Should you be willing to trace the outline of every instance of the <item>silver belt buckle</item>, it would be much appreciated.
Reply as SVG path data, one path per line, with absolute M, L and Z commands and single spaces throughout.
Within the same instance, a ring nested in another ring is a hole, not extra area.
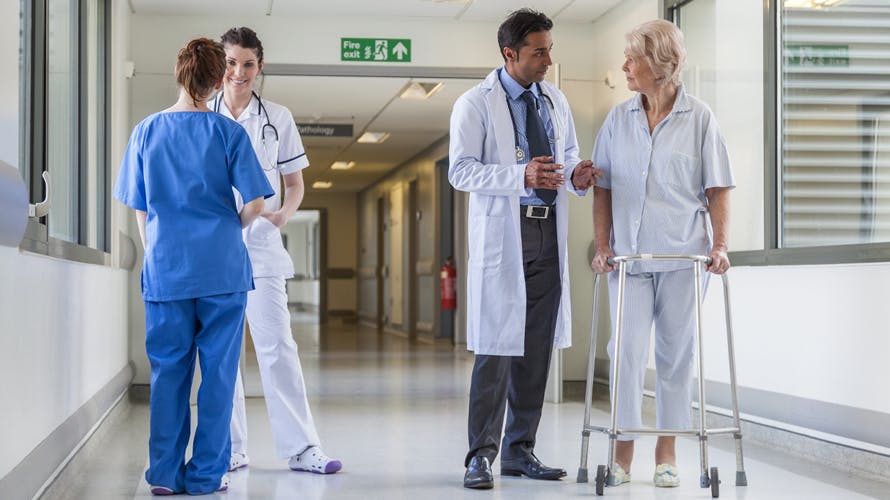
M 550 208 L 549 206 L 540 206 L 528 205 L 527 207 L 525 216 L 528 218 L 541 219 L 545 219 L 548 217 Z

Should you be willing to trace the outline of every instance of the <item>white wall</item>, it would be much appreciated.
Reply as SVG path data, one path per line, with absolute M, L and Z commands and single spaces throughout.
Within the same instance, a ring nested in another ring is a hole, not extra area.
M 18 73 L 9 72 L 7 77 L 0 78 L 0 159 L 12 166 L 19 167 L 19 103 L 20 99 Z M 0 32 L 0 50 L 7 62 L 18 61 L 21 65 L 21 58 L 19 54 L 20 40 L 20 29 L 19 2 L 5 2 L 0 7 L 0 24 L 3 28 Z
M 0 274 L 4 282 L 0 290 L 0 316 L 3 322 L 0 349 L 0 406 L 4 409 L 0 437 L 3 447 L 0 457 L 0 478 L 6 475 L 45 438 L 119 373 L 128 363 L 126 324 L 126 272 L 111 268 L 71 262 L 22 253 L 15 249 L 0 246 Z
M 887 382 L 890 378 L 890 310 L 885 303 L 890 291 L 890 265 L 881 263 L 815 266 L 738 267 L 731 272 L 731 288 L 739 383 L 744 386 L 819 401 L 890 414 Z M 714 334 L 705 349 L 706 359 L 715 361 L 706 372 L 706 378 L 728 383 L 725 353 L 719 280 L 712 280 L 712 288 L 706 300 L 704 331 Z M 856 426 L 856 422 L 848 422 L 841 425 Z
M 411 65 L 420 66 L 493 68 L 502 64 L 496 41 L 497 23 L 475 23 L 411 19 L 407 23 L 394 12 L 391 21 L 379 16 L 370 22 L 366 19 L 343 16 L 328 18 L 247 17 L 222 15 L 165 17 L 134 15 L 131 40 L 149 40 L 153 42 L 133 44 L 133 57 L 136 67 L 133 120 L 137 121 L 146 115 L 170 104 L 175 96 L 172 72 L 176 53 L 187 40 L 197 36 L 206 36 L 214 39 L 231 26 L 251 26 L 261 35 L 268 63 L 340 64 L 339 39 L 344 36 L 395 36 L 411 38 L 413 50 Z M 589 25 L 557 24 L 553 32 L 555 43 L 554 58 L 565 66 L 564 78 L 589 78 L 590 44 Z M 454 37 L 456 28 L 461 32 L 459 37 Z

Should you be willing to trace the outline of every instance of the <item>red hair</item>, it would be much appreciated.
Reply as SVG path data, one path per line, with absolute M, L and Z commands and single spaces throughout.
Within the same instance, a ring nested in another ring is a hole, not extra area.
M 207 38 L 197 38 L 190 41 L 179 51 L 175 68 L 175 76 L 177 83 L 190 95 L 196 107 L 199 100 L 203 101 L 223 78 L 226 69 L 225 54 L 222 44 Z

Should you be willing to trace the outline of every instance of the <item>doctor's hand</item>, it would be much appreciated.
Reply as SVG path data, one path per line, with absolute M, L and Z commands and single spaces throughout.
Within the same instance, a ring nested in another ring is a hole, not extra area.
M 281 211 L 263 211 L 260 216 L 264 217 L 277 227 L 280 228 L 284 226 L 287 222 L 287 217 L 285 213 Z
M 527 188 L 558 189 L 563 185 L 565 180 L 562 165 L 551 163 L 553 157 L 549 156 L 534 157 L 527 165 L 525 171 L 525 184 Z
M 610 272 L 617 269 L 618 265 L 608 263 L 608 259 L 615 256 L 613 250 L 609 246 L 602 248 L 596 248 L 595 255 L 591 263 L 591 267 L 596 274 L 602 274 Z
M 585 190 L 596 185 L 596 176 L 602 177 L 604 174 L 602 170 L 594 168 L 593 162 L 590 160 L 583 160 L 577 164 L 572 174 L 571 180 L 572 184 L 576 190 Z

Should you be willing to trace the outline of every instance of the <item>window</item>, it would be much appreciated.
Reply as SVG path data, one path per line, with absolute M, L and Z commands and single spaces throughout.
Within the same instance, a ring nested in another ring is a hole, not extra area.
M 890 3 L 876 0 L 785 0 L 780 17 L 781 54 L 779 171 L 779 246 L 786 248 L 890 242 L 890 40 L 886 29 L 890 21 Z
M 684 35 L 687 54 L 686 64 L 681 76 L 686 92 L 706 102 L 714 113 L 727 144 L 736 184 L 731 196 L 733 208 L 731 218 L 729 241 L 733 252 L 746 251 L 761 251 L 765 247 L 764 210 L 764 110 L 761 104 L 764 99 L 763 69 L 764 65 L 763 50 L 764 42 L 762 5 L 757 2 L 712 0 L 694 0 L 667 4 L 666 17 L 678 24 Z
M 38 221 L 31 221 L 24 248 L 56 256 L 106 264 L 109 247 L 109 211 L 107 133 L 108 6 L 106 0 L 22 0 L 21 5 L 22 55 L 20 69 L 22 93 L 20 139 L 25 178 L 30 187 L 32 200 L 36 202 L 46 197 L 41 174 L 46 170 L 51 178 L 51 208 L 48 216 Z
M 19 142 L 20 112 L 20 80 L 12 73 L 0 78 L 0 160 L 21 170 L 21 164 Z M 4 60 L 9 62 L 16 61 L 21 72 L 22 63 L 19 40 L 19 26 L 21 14 L 20 4 L 9 1 L 0 5 L 0 35 L 3 39 L 0 49 Z

